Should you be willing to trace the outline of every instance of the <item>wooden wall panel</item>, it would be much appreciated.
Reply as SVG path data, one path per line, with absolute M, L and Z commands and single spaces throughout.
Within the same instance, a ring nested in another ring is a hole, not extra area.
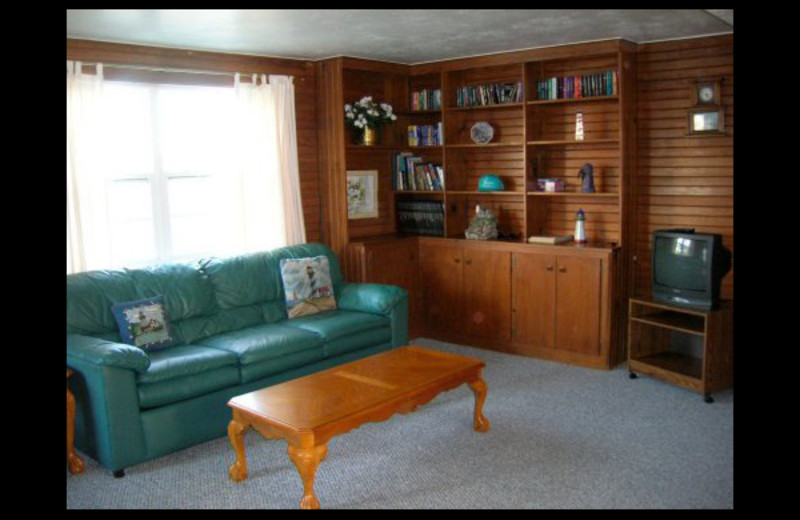
M 67 39 L 67 59 L 85 62 L 143 66 L 206 71 L 277 74 L 294 76 L 296 118 L 301 189 L 307 238 L 308 242 L 319 242 L 323 239 L 321 226 L 322 204 L 318 158 L 317 97 L 317 77 L 314 63 L 309 61 L 184 50 L 73 39 Z M 107 69 L 109 76 L 146 81 L 165 81 L 183 83 L 219 84 L 223 76 L 192 74 L 166 74 L 162 72 L 135 71 L 119 69 Z
M 638 152 L 635 247 L 636 259 L 632 280 L 634 294 L 647 293 L 651 283 L 651 234 L 653 230 L 671 227 L 695 227 L 697 232 L 722 233 L 724 244 L 733 251 L 733 84 L 733 35 L 639 45 L 638 50 Z M 694 79 L 722 77 L 722 101 L 725 108 L 726 136 L 687 136 L 687 110 L 690 106 L 689 90 Z M 722 297 L 733 298 L 733 269 L 723 281 Z

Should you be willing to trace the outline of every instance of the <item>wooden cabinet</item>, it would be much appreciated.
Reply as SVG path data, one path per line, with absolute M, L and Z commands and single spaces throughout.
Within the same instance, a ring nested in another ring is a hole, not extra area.
M 510 253 L 506 251 L 497 251 L 466 247 L 459 245 L 426 243 L 421 246 L 421 251 L 424 309 L 428 329 L 439 332 L 464 334 L 474 337 L 508 341 L 510 337 L 511 326 L 510 307 L 511 282 Z
M 462 323 L 463 309 L 462 287 L 463 283 L 463 270 L 460 247 L 444 245 L 440 246 L 422 245 L 420 253 L 421 259 L 421 274 L 423 282 L 424 321 L 428 329 L 433 330 L 457 326 Z
M 409 338 L 421 336 L 423 328 L 422 319 L 422 298 L 420 282 L 419 244 L 415 238 L 397 240 L 393 237 L 385 240 L 379 239 L 350 243 L 345 250 L 343 268 L 346 280 L 354 282 L 385 284 L 399 286 L 407 290 L 409 295 Z
M 512 279 L 513 288 L 513 339 L 519 346 L 513 349 L 515 353 L 528 354 L 528 346 L 550 349 L 555 348 L 555 324 L 556 314 L 555 299 L 557 257 L 553 255 L 540 254 L 514 253 Z
M 595 356 L 600 353 L 601 281 L 601 259 L 570 256 L 529 253 L 515 253 L 512 270 L 513 298 L 513 339 L 515 343 L 514 351 L 523 354 L 534 354 L 538 348 L 553 349 Z
M 601 274 L 601 260 L 594 258 L 559 256 L 557 262 L 555 303 L 556 313 L 556 344 L 559 349 L 590 355 L 598 355 L 600 351 Z
M 631 298 L 629 304 L 628 364 L 631 378 L 636 378 L 636 373 L 646 374 L 704 395 L 705 402 L 714 402 L 711 393 L 731 387 L 733 383 L 733 302 L 729 300 L 721 302 L 719 309 L 705 311 L 681 308 L 647 299 Z M 699 347 L 696 353 L 685 347 L 695 339 Z

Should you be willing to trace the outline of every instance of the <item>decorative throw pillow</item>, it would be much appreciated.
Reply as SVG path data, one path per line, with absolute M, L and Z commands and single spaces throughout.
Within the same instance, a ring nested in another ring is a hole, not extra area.
M 288 318 L 295 318 L 301 316 L 315 314 L 327 310 L 336 309 L 336 303 L 331 279 L 328 257 L 324 256 L 295 259 L 281 259 L 280 266 L 284 287 Z
M 165 305 L 165 300 L 162 295 L 147 299 L 120 303 L 112 305 L 112 311 L 117 322 L 121 338 L 126 343 L 140 348 L 146 351 L 168 347 L 176 343 L 168 321 Z

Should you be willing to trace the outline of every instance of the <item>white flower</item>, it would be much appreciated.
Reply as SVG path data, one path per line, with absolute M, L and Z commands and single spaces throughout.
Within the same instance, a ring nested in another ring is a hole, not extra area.
M 346 104 L 345 103 L 344 108 L 346 112 L 350 112 L 352 109 L 352 105 L 348 104 Z
M 389 114 L 391 115 L 389 116 L 392 121 L 393 121 L 397 119 L 397 116 L 393 114 Z

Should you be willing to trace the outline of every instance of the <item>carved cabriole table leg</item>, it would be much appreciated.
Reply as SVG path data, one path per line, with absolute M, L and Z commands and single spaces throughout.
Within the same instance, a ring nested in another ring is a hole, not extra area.
M 297 445 L 290 441 L 288 445 L 288 452 L 289 456 L 297 468 L 302 480 L 304 488 L 304 493 L 300 503 L 300 509 L 319 509 L 320 505 L 318 500 L 314 493 L 314 480 L 317 469 L 321 461 L 326 457 L 327 452 L 327 448 L 325 444 L 315 445 L 313 435 L 303 437 Z
M 482 378 L 480 372 L 479 372 L 474 380 L 467 382 L 475 395 L 474 426 L 474 430 L 478 432 L 488 432 L 490 428 L 490 422 L 482 413 L 483 407 L 488 391 L 488 386 Z
M 244 442 L 244 436 L 249 428 L 249 424 L 234 412 L 234 419 L 229 423 L 228 432 L 229 438 L 236 454 L 236 461 L 230 466 L 229 473 L 230 479 L 236 482 L 241 482 L 247 478 L 247 465 Z
M 75 410 L 76 406 L 74 396 L 67 387 L 67 455 L 69 472 L 72 474 L 79 474 L 84 472 L 84 462 L 76 453 L 74 449 L 74 432 Z M 67 369 L 67 380 L 72 375 L 72 371 Z

